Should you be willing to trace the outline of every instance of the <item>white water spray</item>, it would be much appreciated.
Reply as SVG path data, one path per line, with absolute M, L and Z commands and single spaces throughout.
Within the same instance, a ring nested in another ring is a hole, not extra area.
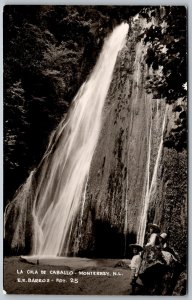
M 167 105 L 165 109 L 164 118 L 163 118 L 161 135 L 157 154 L 152 176 L 151 183 L 150 180 L 150 172 L 151 154 L 151 150 L 152 144 L 151 146 L 152 140 L 151 136 L 152 124 L 152 120 L 151 118 L 151 123 L 149 136 L 148 149 L 148 157 L 146 169 L 146 182 L 144 194 L 144 198 L 142 202 L 142 210 L 140 218 L 139 227 L 137 235 L 137 242 L 141 245 L 145 244 L 144 243 L 145 234 L 147 222 L 147 216 L 149 205 L 154 196 L 156 192 L 157 184 L 157 176 L 158 168 L 160 164 L 161 157 L 163 146 L 163 140 L 167 117 L 168 105 Z M 159 122 L 159 118 L 157 118 L 158 123 Z
M 47 151 L 43 159 L 40 177 L 40 181 L 37 187 L 33 209 L 34 225 L 34 239 L 33 254 L 44 255 L 67 255 L 69 242 L 72 228 L 75 221 L 76 215 L 80 208 L 83 194 L 92 159 L 99 135 L 102 121 L 102 111 L 107 94 L 111 81 L 118 53 L 125 44 L 125 40 L 128 30 L 128 25 L 124 23 L 116 27 L 105 43 L 97 63 L 89 79 L 81 88 L 74 100 L 66 122 L 62 121 L 54 135 Z

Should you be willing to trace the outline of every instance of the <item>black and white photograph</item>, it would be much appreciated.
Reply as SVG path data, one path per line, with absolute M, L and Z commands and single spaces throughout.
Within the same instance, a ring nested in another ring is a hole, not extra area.
M 6 294 L 75 295 L 140 295 L 181 296 L 187 294 L 188 272 L 187 254 L 188 250 L 188 150 L 187 125 L 188 109 L 187 92 L 188 70 L 187 43 L 188 33 L 187 6 L 167 5 L 146 6 L 122 5 L 5 5 L 3 13 L 3 99 L 4 187 L 3 196 L 4 222 L 3 287 Z

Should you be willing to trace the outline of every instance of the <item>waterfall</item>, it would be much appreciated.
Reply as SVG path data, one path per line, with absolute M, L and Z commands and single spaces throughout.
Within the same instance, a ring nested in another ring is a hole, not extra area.
M 158 169 L 160 165 L 163 146 L 163 140 L 166 123 L 167 117 L 168 106 L 167 104 L 164 113 L 163 121 L 161 127 L 161 133 L 160 140 L 156 157 L 155 164 L 153 169 L 151 183 L 150 180 L 150 167 L 151 159 L 152 137 L 152 131 L 153 121 L 151 116 L 150 129 L 150 130 L 148 142 L 148 156 L 146 168 L 146 182 L 144 188 L 145 191 L 142 203 L 142 207 L 140 219 L 139 223 L 139 227 L 137 235 L 137 241 L 140 245 L 144 245 L 144 240 L 147 222 L 147 218 L 148 210 L 151 200 L 152 201 L 157 189 L 157 175 Z M 157 127 L 160 131 L 160 128 L 158 128 L 159 122 L 160 117 L 159 119 L 158 102 L 157 105 Z
M 28 230 L 28 224 L 33 222 L 28 214 L 28 210 L 30 210 L 32 205 L 34 192 L 34 188 L 33 179 L 35 171 L 32 171 L 26 181 L 25 184 L 20 187 L 17 192 L 15 197 L 12 202 L 9 202 L 5 209 L 4 218 L 4 235 L 5 239 L 11 239 L 11 247 L 14 249 L 20 248 L 25 249 L 25 238 L 27 234 Z M 10 224 L 14 224 L 12 228 Z
M 101 255 L 109 255 L 111 245 L 118 244 L 120 240 L 124 239 L 115 255 L 126 256 L 128 244 L 136 241 L 143 245 L 147 221 L 150 210 L 150 203 L 156 203 L 159 191 L 158 184 L 161 180 L 159 173 L 163 157 L 163 142 L 167 121 L 167 108 L 164 99 L 154 99 L 153 92 L 147 90 L 148 78 L 162 77 L 161 68 L 154 70 L 146 64 L 147 47 L 142 38 L 136 40 L 138 27 L 132 22 L 130 28 L 129 36 L 126 40 L 129 26 L 123 23 L 115 28 L 105 41 L 96 65 L 87 81 L 81 87 L 71 105 L 70 110 L 50 136 L 48 147 L 37 169 L 33 170 L 25 184 L 21 187 L 13 200 L 6 208 L 5 217 L 7 237 L 9 244 L 15 249 L 25 250 L 27 243 L 31 242 L 26 251 L 32 249 L 31 254 L 48 256 L 87 255 L 88 250 L 92 256 Z M 102 245 L 106 240 L 106 248 Z
M 100 131 L 102 119 L 102 110 L 112 77 L 113 71 L 118 53 L 124 45 L 128 28 L 128 24 L 122 24 L 116 27 L 104 44 L 103 49 L 96 65 L 89 79 L 81 88 L 74 100 L 68 118 L 61 131 L 56 150 L 53 154 L 46 167 L 41 174 L 43 181 L 38 188 L 38 193 L 34 203 L 34 207 L 33 214 L 38 221 L 38 228 L 34 228 L 38 233 L 41 228 L 41 239 L 35 239 L 34 244 L 34 249 L 37 254 L 50 255 L 59 255 L 62 253 L 67 256 L 69 242 L 74 219 L 80 207 L 82 197 L 92 158 Z
M 72 229 L 76 221 L 76 216 L 79 211 L 83 209 L 85 198 L 86 183 L 91 162 L 100 132 L 102 120 L 102 111 L 111 81 L 118 53 L 125 46 L 126 37 L 128 30 L 128 24 L 123 23 L 114 29 L 110 36 L 105 40 L 104 45 L 96 65 L 88 81 L 84 83 L 73 101 L 72 105 L 66 120 L 61 122 L 56 130 L 52 135 L 46 152 L 40 164 L 40 174 L 38 177 L 32 210 L 33 222 L 33 249 L 32 254 L 45 255 L 67 255 Z M 25 187 L 22 191 L 22 197 L 27 193 Z M 31 186 L 26 186 L 29 191 Z M 21 195 L 17 194 L 17 200 Z

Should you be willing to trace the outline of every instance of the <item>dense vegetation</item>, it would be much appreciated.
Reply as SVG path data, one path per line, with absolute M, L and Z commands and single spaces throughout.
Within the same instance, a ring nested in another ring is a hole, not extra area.
M 156 79 L 148 77 L 147 88 L 149 92 L 153 92 L 154 97 L 159 98 L 164 98 L 168 104 L 174 104 L 174 112 L 178 112 L 178 117 L 175 123 L 175 126 L 172 130 L 170 135 L 164 141 L 165 146 L 181 151 L 187 147 L 187 112 L 186 114 L 187 104 L 187 34 L 186 30 L 187 26 L 187 20 L 186 7 L 170 6 L 167 6 L 156 9 L 156 8 L 151 9 L 149 14 L 146 8 L 141 11 L 140 15 L 148 21 L 154 23 L 147 29 L 146 29 L 142 35 L 144 42 L 148 47 L 146 61 L 147 65 L 155 70 L 161 68 L 162 70 L 161 75 L 156 77 Z M 181 103 L 175 103 L 179 98 Z

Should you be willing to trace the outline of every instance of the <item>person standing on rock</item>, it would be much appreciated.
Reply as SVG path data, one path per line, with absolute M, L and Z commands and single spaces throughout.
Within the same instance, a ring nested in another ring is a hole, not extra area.
M 159 242 L 162 248 L 163 249 L 167 248 L 167 233 L 163 232 L 165 233 L 161 233 L 159 237 Z
M 176 261 L 180 261 L 180 259 L 178 254 L 175 250 L 170 247 L 168 242 L 167 235 L 168 237 L 167 233 L 163 232 L 165 233 L 161 233 L 159 237 L 159 243 L 161 247 L 161 250 L 164 252 L 168 252 L 173 256 L 175 261 L 178 260 Z
M 128 246 L 132 249 L 133 256 L 131 260 L 131 262 L 129 266 L 131 270 L 131 274 L 130 283 L 132 286 L 132 294 L 135 294 L 136 283 L 136 279 L 137 280 L 140 268 L 142 259 L 140 253 L 141 252 L 143 251 L 143 247 L 138 244 L 132 244 Z
M 159 237 L 159 244 L 161 248 L 161 251 L 168 265 L 169 265 L 171 261 L 174 261 L 180 263 L 180 259 L 178 254 L 174 249 L 170 247 L 167 241 L 167 235 L 168 237 L 167 233 L 163 232 L 165 233 L 161 233 Z
M 149 223 L 148 225 L 149 231 L 147 245 L 146 243 L 145 247 L 153 247 L 159 244 L 159 239 L 160 227 L 156 224 Z

